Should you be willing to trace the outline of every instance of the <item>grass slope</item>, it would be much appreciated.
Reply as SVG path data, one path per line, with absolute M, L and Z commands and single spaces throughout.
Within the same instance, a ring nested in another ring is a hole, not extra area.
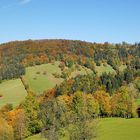
M 42 138 L 40 134 L 36 134 L 36 135 L 26 138 L 25 140 L 47 140 L 44 138 Z
M 26 68 L 26 73 L 25 77 L 26 81 L 31 89 L 37 93 L 38 94 L 42 93 L 45 90 L 52 88 L 57 84 L 59 85 L 63 80 L 62 78 L 55 78 L 53 75 L 53 73 L 56 73 L 61 74 L 61 69 L 57 66 L 59 66 L 59 62 L 55 62 L 54 64 L 48 63 L 50 64 L 44 64 L 31 67 Z M 44 74 L 45 73 L 47 74 Z
M 21 80 L 19 79 L 15 79 L 17 80 L 12 80 L 6 81 L 0 84 L 0 94 L 4 97 L 0 97 L 0 107 L 1 107 L 6 104 L 8 103 L 13 104 L 14 107 L 18 105 L 26 96 L 27 95 L 26 90 L 25 90 L 23 85 L 22 84 Z
M 140 126 L 140 119 L 138 118 L 131 119 L 115 118 L 107 118 L 105 119 L 101 119 L 99 129 L 99 137 L 95 140 L 139 140 L 140 138 L 140 132 L 139 134 Z
M 99 120 L 98 137 L 95 139 L 93 140 L 139 140 L 140 138 L 140 132 L 139 134 L 140 126 L 140 119 L 138 118 L 131 119 L 115 118 L 104 118 Z M 46 139 L 40 138 L 40 134 L 33 136 L 26 139 L 27 140 L 48 140 Z M 63 140 L 66 140 L 66 138 L 63 138 Z
M 106 64 L 105 65 L 101 64 L 101 66 L 95 66 L 95 70 L 96 70 L 99 76 L 103 74 L 102 73 L 106 72 L 107 73 L 115 73 L 116 72 L 110 65 Z

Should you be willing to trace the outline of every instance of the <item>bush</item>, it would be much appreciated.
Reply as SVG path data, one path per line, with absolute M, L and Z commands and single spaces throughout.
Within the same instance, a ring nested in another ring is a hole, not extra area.
M 0 118 L 0 140 L 14 140 L 13 135 L 13 131 L 12 127 L 8 125 L 8 124 L 4 119 Z
M 60 78 L 62 76 L 58 73 L 53 73 L 53 76 L 56 78 Z

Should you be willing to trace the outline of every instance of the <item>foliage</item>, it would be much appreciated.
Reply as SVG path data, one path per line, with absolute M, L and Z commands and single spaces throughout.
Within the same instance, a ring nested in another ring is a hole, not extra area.
M 26 40 L 28 41 L 19 41 L 11 42 L 3 44 L 0 45 L 0 81 L 6 79 L 19 78 L 20 76 L 25 74 L 25 67 L 43 64 L 50 62 L 52 62 L 55 60 L 64 62 L 65 66 L 72 67 L 75 62 L 78 62 L 80 65 L 85 66 L 93 70 L 94 72 L 95 68 L 95 64 L 102 63 L 103 61 L 106 62 L 114 68 L 112 69 L 118 70 L 118 64 L 121 62 L 125 64 L 127 64 L 132 68 L 130 69 L 134 69 L 138 70 L 140 67 L 140 60 L 139 62 L 140 52 L 139 45 L 135 44 L 114 44 L 106 43 L 102 44 L 98 43 L 90 43 L 82 41 L 66 40 L 40 40 L 36 41 L 30 40 Z
M 99 106 L 100 116 L 108 116 L 112 113 L 111 112 L 110 97 L 108 93 L 102 90 L 101 91 L 99 90 L 95 92 L 94 95 L 95 100 L 99 103 Z
M 20 140 L 26 137 L 27 135 L 28 137 L 27 130 L 26 118 L 25 115 L 24 110 L 20 109 L 15 109 L 11 111 L 8 113 L 8 120 L 9 124 L 13 127 L 14 137 L 15 140 Z
M 98 112 L 98 105 L 97 103 L 92 96 L 93 95 L 85 95 L 84 93 L 80 92 L 75 92 L 72 99 L 72 108 L 73 114 L 71 118 L 70 117 L 70 122 L 71 122 L 68 130 L 69 132 L 69 136 L 70 140 L 75 140 L 73 139 L 82 140 L 86 140 L 84 139 L 90 140 L 96 137 L 96 132 L 97 130 L 95 129 L 97 125 L 96 123 L 95 125 L 95 120 L 93 120 L 93 117 L 97 116 Z M 90 125 L 89 122 L 94 122 L 94 124 Z
M 71 79 L 67 80 L 66 80 L 60 84 L 60 85 L 57 89 L 57 95 L 61 95 L 65 94 L 68 95 L 72 94 L 77 91 L 81 91 L 85 93 L 92 93 L 96 91 L 97 89 L 98 84 L 98 80 L 96 78 L 94 74 L 88 74 L 86 75 L 79 75 Z
M 4 96 L 0 97 L 0 102 L 8 103 L 16 105 L 18 104 L 17 100 L 22 101 L 24 94 L 19 99 L 19 89 L 21 94 L 25 89 L 29 92 L 25 100 L 15 110 L 11 105 L 7 105 L 2 108 L 0 114 L 0 115 L 7 120 L 0 119 L 1 124 L 6 128 L 0 128 L 1 137 L 4 139 L 9 139 L 9 137 L 16 139 L 22 139 L 26 136 L 42 132 L 43 135 L 50 140 L 57 140 L 65 135 L 67 135 L 70 140 L 90 140 L 96 138 L 96 127 L 97 125 L 95 119 L 97 116 L 101 117 L 114 116 L 128 118 L 134 117 L 136 109 L 134 103 L 135 94 L 134 93 L 135 87 L 132 89 L 130 85 L 134 84 L 139 91 L 140 61 L 140 44 L 129 44 L 125 43 L 119 44 L 111 44 L 107 42 L 101 44 L 70 40 L 41 40 L 35 41 L 29 40 L 27 41 L 19 41 L 6 43 L 0 45 L 0 94 Z M 92 72 L 85 75 L 72 74 L 77 70 L 76 66 L 89 68 Z M 43 91 L 53 87 L 56 86 L 55 88 L 48 91 L 45 91 L 43 95 L 36 96 L 33 92 L 29 91 L 30 87 L 38 93 L 42 93 Z M 3 80 L 13 79 L 15 78 L 22 78 L 15 80 L 19 82 L 14 85 L 9 82 Z M 118 68 L 122 65 L 126 66 L 126 69 L 121 70 Z M 4 100 L 8 96 L 9 101 Z M 59 79 L 53 76 L 58 76 L 59 73 Z M 11 96 L 17 97 L 14 100 Z M 60 77 L 60 76 L 64 78 L 64 82 Z M 5 131 L 9 129 L 9 134 Z M 28 67 L 33 66 L 35 67 Z
M 117 93 L 112 96 L 111 103 L 112 114 L 115 116 L 122 117 L 128 117 L 126 118 L 134 117 L 136 114 L 135 110 L 136 112 L 136 110 L 134 102 L 134 97 L 131 92 L 130 94 L 128 90 L 126 87 L 122 87 L 118 92 L 119 93 Z
M 96 124 L 92 125 L 89 125 L 90 120 L 91 121 L 95 121 L 92 119 L 97 116 L 98 112 L 98 105 L 91 94 L 87 95 L 81 92 L 76 92 L 75 94 L 70 96 L 66 95 L 63 95 L 56 98 L 53 96 L 45 96 L 45 97 L 41 104 L 41 113 L 43 125 L 43 132 L 44 136 L 50 140 L 55 140 L 60 139 L 61 136 L 62 138 L 62 130 L 63 128 L 67 130 L 69 137 L 70 140 L 75 140 L 73 139 L 82 140 L 86 139 L 89 140 L 95 137 L 97 132 L 92 129 L 96 127 Z
M 4 119 L 0 118 L 0 139 L 3 140 L 14 140 L 13 134 L 13 130 L 11 126 L 9 125 L 8 124 Z
M 42 123 L 39 117 L 39 114 L 40 110 L 38 100 L 37 102 L 36 97 L 34 93 L 30 92 L 29 92 L 25 100 L 21 105 L 21 109 L 22 108 L 24 109 L 26 118 L 28 132 L 30 134 L 28 135 L 33 134 L 40 132 L 42 127 Z

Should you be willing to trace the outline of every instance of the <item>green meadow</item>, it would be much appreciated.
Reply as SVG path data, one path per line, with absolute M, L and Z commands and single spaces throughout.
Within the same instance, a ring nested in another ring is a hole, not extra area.
M 139 133 L 140 127 L 140 119 L 138 118 L 129 119 L 119 118 L 107 118 L 99 120 L 99 132 L 98 132 L 99 134 L 97 139 L 95 140 L 139 140 L 140 138 L 140 131 Z
M 11 80 L 2 82 L 0 85 L 0 95 L 2 95 L 2 97 L 0 97 L 0 107 L 1 107 L 6 104 L 13 104 L 14 107 L 18 105 L 19 105 L 20 102 L 23 101 L 27 94 L 25 89 L 20 79 L 15 79 L 17 80 Z
M 95 71 L 96 69 L 97 73 L 99 76 L 103 74 L 101 73 L 115 73 L 115 71 L 110 65 L 106 64 L 104 64 L 106 65 L 102 64 L 99 66 L 95 66 Z
M 46 138 L 41 137 L 41 135 L 40 134 L 36 134 L 36 135 L 29 137 L 26 139 L 24 140 L 46 140 Z
M 59 74 L 60 76 L 61 74 L 61 69 L 57 66 L 59 66 L 59 62 L 55 62 L 54 64 L 50 63 L 48 64 L 44 64 L 31 67 L 26 68 L 26 72 L 25 79 L 27 84 L 29 85 L 30 89 L 34 91 L 38 94 L 42 93 L 45 90 L 47 90 L 54 87 L 55 85 L 59 85 L 63 80 L 62 78 L 56 78 L 52 75 L 55 73 Z

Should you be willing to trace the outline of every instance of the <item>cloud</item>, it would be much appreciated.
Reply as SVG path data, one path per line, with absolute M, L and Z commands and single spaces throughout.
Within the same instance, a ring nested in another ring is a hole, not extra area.
M 32 0 L 18 0 L 17 2 L 9 4 L 10 5 L 5 5 L 1 7 L 0 8 L 1 9 L 8 9 L 16 6 L 23 5 L 30 3 Z

